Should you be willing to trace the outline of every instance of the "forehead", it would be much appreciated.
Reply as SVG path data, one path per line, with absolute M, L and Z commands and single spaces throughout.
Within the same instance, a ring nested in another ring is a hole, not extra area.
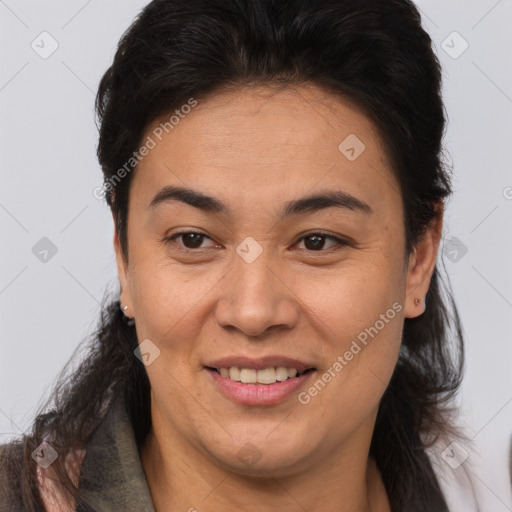
M 168 184 L 179 184 L 210 192 L 215 191 L 228 202 L 235 200 L 235 196 L 242 200 L 270 199 L 283 202 L 290 198 L 291 190 L 298 194 L 313 191 L 315 187 L 341 189 L 368 202 L 380 203 L 386 199 L 396 201 L 399 188 L 376 127 L 353 103 L 328 93 L 315 85 L 303 85 L 280 89 L 264 86 L 217 92 L 203 100 L 199 99 L 193 108 L 180 109 L 156 120 L 146 130 L 144 141 L 149 137 L 154 141 L 154 146 L 140 162 L 136 170 L 132 185 L 147 204 L 152 200 L 149 196 Z

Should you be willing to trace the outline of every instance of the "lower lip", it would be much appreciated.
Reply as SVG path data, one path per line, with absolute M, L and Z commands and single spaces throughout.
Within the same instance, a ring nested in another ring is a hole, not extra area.
M 280 403 L 292 395 L 306 383 L 316 371 L 310 371 L 298 377 L 289 378 L 285 381 L 279 382 L 272 384 L 246 384 L 232 380 L 226 377 L 222 377 L 218 372 L 209 368 L 205 368 L 211 376 L 218 387 L 226 396 L 241 404 L 248 405 L 272 405 Z

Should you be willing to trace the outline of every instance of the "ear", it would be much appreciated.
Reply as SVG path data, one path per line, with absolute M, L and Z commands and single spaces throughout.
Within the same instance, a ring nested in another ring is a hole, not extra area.
M 413 318 L 419 316 L 424 313 L 426 307 L 425 302 L 425 298 L 427 294 L 435 267 L 442 230 L 443 220 L 444 204 L 441 199 L 436 205 L 437 217 L 433 219 L 423 236 L 418 242 L 413 252 L 410 256 L 407 274 L 407 282 L 405 304 L 405 318 Z M 415 299 L 419 299 L 419 303 L 415 304 Z
M 126 261 L 122 252 L 121 245 L 117 228 L 116 226 L 114 229 L 114 236 L 113 240 L 116 260 L 118 276 L 120 282 L 121 292 L 120 301 L 122 307 L 129 306 L 124 312 L 126 316 L 132 318 L 133 316 L 133 310 L 130 291 L 128 271 L 128 264 Z

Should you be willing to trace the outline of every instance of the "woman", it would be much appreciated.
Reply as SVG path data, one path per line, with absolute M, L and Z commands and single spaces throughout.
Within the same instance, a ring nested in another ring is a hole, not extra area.
M 104 186 L 94 193 L 105 198 L 113 213 L 120 294 L 104 306 L 99 329 L 78 369 L 55 390 L 55 404 L 37 416 L 31 434 L 2 448 L 3 500 L 9 510 L 116 510 L 373 511 L 447 511 L 448 507 L 427 450 L 434 442 L 448 444 L 457 433 L 449 420 L 449 404 L 461 381 L 463 341 L 457 312 L 449 291 L 443 289 L 436 263 L 442 228 L 444 201 L 451 193 L 450 178 L 440 158 L 445 124 L 440 66 L 416 8 L 409 0 L 153 0 L 121 39 L 114 61 L 102 79 L 96 100 L 100 129 L 98 155 L 104 174 Z

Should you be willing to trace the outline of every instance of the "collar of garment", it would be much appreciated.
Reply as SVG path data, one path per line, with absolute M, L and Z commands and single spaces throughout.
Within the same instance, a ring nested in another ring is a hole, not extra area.
M 149 488 L 141 462 L 132 426 L 123 401 L 121 397 L 116 397 L 111 403 L 105 415 L 94 432 L 88 444 L 81 471 L 79 487 L 85 496 L 90 506 L 78 506 L 75 512 L 83 512 L 87 511 L 104 512 L 120 511 L 127 512 L 155 512 Z

